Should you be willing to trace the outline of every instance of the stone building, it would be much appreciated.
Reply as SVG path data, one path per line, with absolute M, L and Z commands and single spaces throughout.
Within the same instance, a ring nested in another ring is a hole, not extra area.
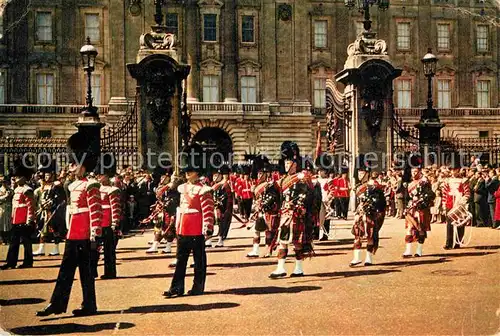
M 284 140 L 296 140 L 304 153 L 313 153 L 317 121 L 325 122 L 325 81 L 343 69 L 347 47 L 363 29 L 361 14 L 345 7 L 342 0 L 168 0 L 164 4 L 164 21 L 169 31 L 177 36 L 176 46 L 182 62 L 192 65 L 187 84 L 188 107 L 192 115 L 191 133 L 195 139 L 234 152 L 239 158 L 246 152 L 274 152 Z M 134 62 L 139 48 L 139 38 L 154 22 L 154 0 L 8 0 L 0 18 L 0 136 L 6 138 L 67 137 L 75 131 L 72 124 L 85 100 L 85 77 L 78 52 L 88 35 L 99 52 L 92 81 L 93 93 L 102 118 L 108 124 L 117 123 L 127 112 L 127 104 L 135 100 L 136 86 L 125 65 Z M 500 59 L 499 8 L 490 0 L 392 0 L 388 11 L 379 11 L 376 6 L 372 7 L 373 30 L 387 42 L 389 55 L 395 66 L 403 70 L 402 76 L 394 82 L 395 113 L 410 124 L 415 123 L 426 103 L 427 87 L 421 68 L 420 60 L 430 46 L 439 59 L 438 72 L 434 81 L 434 101 L 446 126 L 442 132 L 455 137 L 500 137 L 499 63 Z

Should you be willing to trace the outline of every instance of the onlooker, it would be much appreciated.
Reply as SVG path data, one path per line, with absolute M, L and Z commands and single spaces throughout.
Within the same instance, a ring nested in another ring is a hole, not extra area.
M 6 245 L 9 241 L 9 236 L 12 225 L 11 224 L 12 200 L 13 195 L 13 191 L 9 185 L 9 181 L 0 175 L 0 233 L 2 244 Z
M 491 223 L 492 226 L 495 227 L 495 192 L 499 189 L 500 183 L 495 173 L 495 170 L 491 169 L 490 169 L 485 177 L 485 185 L 488 192 L 488 200 L 487 200 L 489 208 Z

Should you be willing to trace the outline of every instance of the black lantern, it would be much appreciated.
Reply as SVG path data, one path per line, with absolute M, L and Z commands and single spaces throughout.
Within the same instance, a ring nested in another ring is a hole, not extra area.
M 436 67 L 438 59 L 437 58 L 433 53 L 432 55 L 432 50 L 433 49 L 429 48 L 427 54 L 423 57 L 421 61 L 423 65 L 423 71 L 425 76 L 428 77 L 432 77 L 435 75 L 436 71 Z
M 98 54 L 97 49 L 90 43 L 90 39 L 91 38 L 87 37 L 87 44 L 83 46 L 80 50 L 80 55 L 81 53 L 83 67 L 85 72 L 87 72 L 87 91 L 86 102 L 87 106 L 83 109 L 83 114 L 91 116 L 97 116 L 97 108 L 92 105 L 93 101 L 92 97 L 91 74 L 95 68 L 95 61 Z
M 384 10 L 388 9 L 389 5 L 389 0 L 344 0 L 345 6 L 349 9 L 353 9 L 355 6 L 358 10 L 358 11 L 364 14 L 364 19 L 363 24 L 365 31 L 370 31 L 371 27 L 371 23 L 369 9 L 370 11 L 370 6 L 374 5 L 378 5 L 380 10 Z

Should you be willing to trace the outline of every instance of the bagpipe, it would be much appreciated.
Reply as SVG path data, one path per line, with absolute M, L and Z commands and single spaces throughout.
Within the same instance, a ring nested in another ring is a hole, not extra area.
M 284 193 L 284 198 L 281 213 L 280 224 L 277 237 L 282 241 L 288 244 L 292 243 L 293 235 L 293 220 L 303 217 L 306 213 L 306 205 L 307 193 L 296 185 L 294 186 Z
M 259 232 L 263 232 L 271 229 L 270 223 L 266 223 L 265 217 L 265 213 L 271 212 L 279 206 L 280 196 L 279 192 L 274 188 L 274 181 L 270 181 L 266 183 L 265 188 L 257 202 L 254 212 L 250 218 L 250 220 L 255 222 L 255 230 Z M 247 227 L 247 229 L 251 229 L 251 227 Z

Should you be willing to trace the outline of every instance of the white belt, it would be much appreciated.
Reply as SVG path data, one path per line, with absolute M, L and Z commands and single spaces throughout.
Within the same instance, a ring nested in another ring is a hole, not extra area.
M 109 209 L 112 207 L 109 205 L 102 205 L 102 209 Z
M 242 191 L 244 192 L 249 191 L 251 191 L 251 189 L 243 189 Z
M 89 208 L 71 208 L 70 207 L 69 212 L 71 215 L 82 213 L 89 212 Z
M 26 207 L 29 205 L 27 204 L 14 204 L 13 207 L 16 208 Z

